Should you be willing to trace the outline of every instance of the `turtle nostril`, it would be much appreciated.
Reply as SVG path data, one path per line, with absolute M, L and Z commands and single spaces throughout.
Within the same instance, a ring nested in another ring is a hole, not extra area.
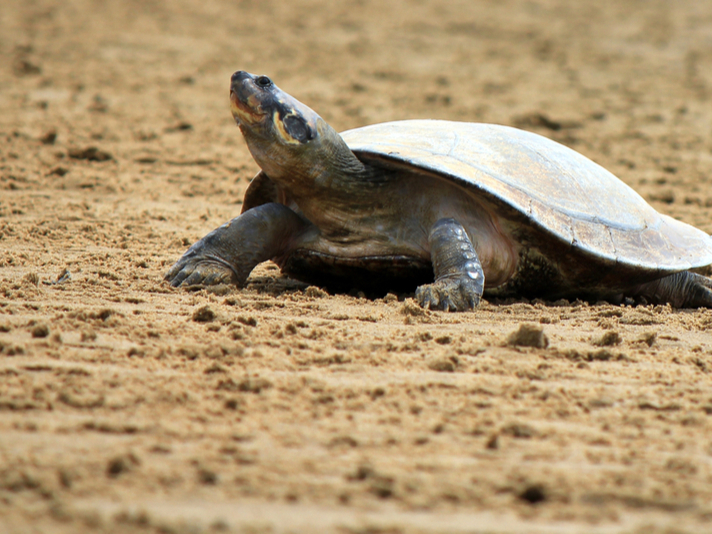
M 273 84 L 270 78 L 266 76 L 258 76 L 255 80 L 256 85 L 263 88 L 267 88 L 273 85 Z
M 244 77 L 245 73 L 244 71 L 236 71 L 231 77 L 231 82 L 233 82 L 233 83 L 237 81 L 241 78 Z

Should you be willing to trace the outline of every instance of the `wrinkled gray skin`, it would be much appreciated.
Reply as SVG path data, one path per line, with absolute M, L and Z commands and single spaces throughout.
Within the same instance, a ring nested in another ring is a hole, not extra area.
M 455 311 L 475 309 L 486 287 L 496 295 L 521 295 L 530 297 L 607 299 L 616 302 L 628 297 L 644 302 L 669 303 L 677 307 L 712 307 L 712 281 L 689 271 L 657 274 L 628 267 L 618 274 L 607 265 L 598 276 L 594 258 L 578 257 L 544 232 L 528 231 L 524 223 L 486 199 L 478 200 L 457 187 L 416 168 L 404 169 L 363 162 L 351 151 L 342 138 L 312 110 L 278 89 L 269 78 L 238 71 L 231 77 L 231 109 L 251 153 L 262 170 L 246 193 L 242 214 L 196 242 L 168 272 L 166 278 L 173 286 L 206 285 L 230 282 L 242 286 L 256 265 L 271 258 L 285 274 L 300 280 L 339 289 L 416 290 L 416 299 L 425 308 Z M 564 266 L 586 264 L 578 270 Z

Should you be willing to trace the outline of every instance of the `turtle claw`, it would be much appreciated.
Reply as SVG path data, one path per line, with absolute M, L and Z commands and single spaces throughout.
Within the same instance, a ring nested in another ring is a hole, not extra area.
M 169 270 L 164 279 L 170 282 L 171 286 L 175 287 L 200 285 L 205 286 L 236 282 L 236 276 L 234 271 L 223 263 L 208 259 L 201 259 L 195 258 L 182 258 Z
M 449 278 L 442 278 L 431 284 L 424 285 L 417 288 L 416 293 L 416 299 L 421 306 L 426 309 L 449 311 L 465 311 L 472 310 L 479 304 L 482 288 L 480 284 L 466 276 L 460 276 Z

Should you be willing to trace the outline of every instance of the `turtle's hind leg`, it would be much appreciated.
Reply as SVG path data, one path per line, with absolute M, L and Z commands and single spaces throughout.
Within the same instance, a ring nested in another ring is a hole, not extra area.
M 676 308 L 694 308 L 703 307 L 712 308 L 712 279 L 689 271 L 683 271 L 636 287 L 630 296 L 635 297 L 642 297 L 651 303 L 662 304 L 667 303 Z

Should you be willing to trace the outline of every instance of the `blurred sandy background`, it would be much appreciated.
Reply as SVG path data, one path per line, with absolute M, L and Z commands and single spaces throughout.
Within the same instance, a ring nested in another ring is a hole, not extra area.
M 536 131 L 572 147 L 602 164 L 640 192 L 656 208 L 712 233 L 712 3 L 689 0 L 374 1 L 30 1 L 8 0 L 0 6 L 0 531 L 6 533 L 156 532 L 343 533 L 680 533 L 712 531 L 712 311 L 565 302 L 490 302 L 471 314 L 422 313 L 404 294 L 375 300 L 327 293 L 280 277 L 275 265 L 261 265 L 245 290 L 187 292 L 166 287 L 161 276 L 190 243 L 239 213 L 243 191 L 257 170 L 228 111 L 229 76 L 237 69 L 266 74 L 340 130 L 386 120 L 432 118 L 503 123 Z M 517 347 L 507 340 L 524 323 L 544 330 L 547 348 Z

